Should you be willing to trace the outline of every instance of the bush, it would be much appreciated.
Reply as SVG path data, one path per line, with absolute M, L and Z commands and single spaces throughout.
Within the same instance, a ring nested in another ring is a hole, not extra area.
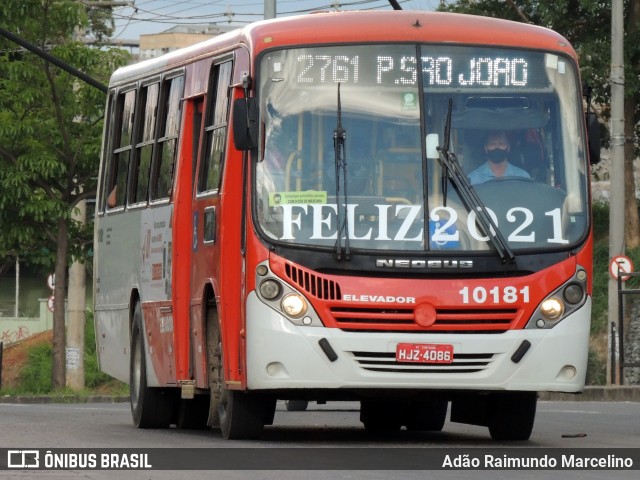
M 20 376 L 20 384 L 17 389 L 19 393 L 46 394 L 52 391 L 52 344 L 42 344 L 31 347 L 27 355 L 28 360 L 25 366 L 22 368 Z

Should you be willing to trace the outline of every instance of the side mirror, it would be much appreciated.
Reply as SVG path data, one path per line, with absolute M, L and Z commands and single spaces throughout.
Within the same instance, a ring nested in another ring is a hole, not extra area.
M 233 106 L 233 133 L 234 145 L 236 149 L 244 151 L 256 149 L 258 145 L 258 116 L 255 98 L 251 97 L 246 97 L 235 100 Z
M 600 160 L 601 142 L 600 127 L 597 116 L 594 112 L 588 112 L 586 115 L 588 142 L 588 150 L 590 162 L 592 164 L 597 164 Z

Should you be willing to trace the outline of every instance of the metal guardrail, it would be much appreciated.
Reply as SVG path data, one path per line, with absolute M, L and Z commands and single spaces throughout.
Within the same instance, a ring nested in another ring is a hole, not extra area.
M 636 295 L 640 294 L 640 289 L 624 289 L 622 276 L 625 276 L 625 282 L 634 277 L 640 277 L 640 272 L 623 272 L 619 269 L 617 277 L 618 311 L 618 327 L 616 332 L 616 324 L 611 321 L 611 336 L 612 340 L 611 351 L 611 385 L 624 385 L 624 368 L 640 368 L 640 362 L 633 362 L 631 363 L 625 362 L 624 333 L 624 297 L 627 295 Z M 620 377 L 619 380 L 616 375 L 619 369 Z M 617 356 L 616 346 L 619 346 L 619 351 Z M 616 342 L 616 334 L 618 342 Z

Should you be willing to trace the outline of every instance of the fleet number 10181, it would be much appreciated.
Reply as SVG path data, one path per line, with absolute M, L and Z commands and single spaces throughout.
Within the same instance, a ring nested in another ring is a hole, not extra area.
M 484 287 L 476 287 L 471 290 L 467 285 L 458 292 L 462 297 L 463 304 L 475 303 L 479 304 L 490 303 L 496 304 L 503 303 L 511 304 L 520 302 L 523 303 L 529 303 L 530 299 L 529 294 L 529 287 L 525 286 L 519 290 L 513 286 L 498 287 L 498 286 L 488 289 Z

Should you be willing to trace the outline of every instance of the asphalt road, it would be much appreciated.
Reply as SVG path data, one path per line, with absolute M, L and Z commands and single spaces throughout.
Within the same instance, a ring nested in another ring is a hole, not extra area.
M 307 412 L 287 412 L 279 402 L 274 425 L 266 428 L 263 438 L 258 441 L 224 441 L 217 431 L 159 430 L 139 430 L 132 425 L 129 404 L 0 404 L 0 449 L 29 449 L 91 448 L 101 450 L 116 448 L 138 449 L 179 447 L 189 449 L 216 449 L 234 447 L 229 453 L 243 448 L 258 449 L 279 448 L 280 452 L 265 464 L 265 470 L 153 471 L 124 472 L 79 470 L 35 471 L 0 471 L 1 478 L 30 479 L 54 478 L 89 479 L 130 478 L 135 479 L 220 479 L 292 479 L 381 478 L 508 479 L 527 478 L 640 479 L 640 470 L 630 471 L 533 471 L 493 470 L 423 471 L 407 470 L 363 471 L 331 470 L 295 471 L 287 470 L 287 458 L 299 458 L 300 453 L 312 455 L 320 449 L 338 449 L 356 454 L 364 448 L 388 453 L 390 448 L 415 449 L 447 449 L 453 452 L 467 452 L 471 454 L 478 449 L 499 448 L 498 452 L 510 452 L 504 447 L 517 447 L 542 452 L 546 449 L 568 449 L 571 454 L 575 449 L 594 448 L 633 448 L 640 457 L 640 402 L 568 402 L 540 401 L 533 435 L 528 442 L 498 443 L 492 441 L 486 428 L 446 422 L 443 432 L 435 433 L 401 431 L 391 435 L 378 436 L 365 432 L 360 422 L 357 403 L 329 403 L 325 405 L 311 404 Z M 296 453 L 294 448 L 306 448 Z

